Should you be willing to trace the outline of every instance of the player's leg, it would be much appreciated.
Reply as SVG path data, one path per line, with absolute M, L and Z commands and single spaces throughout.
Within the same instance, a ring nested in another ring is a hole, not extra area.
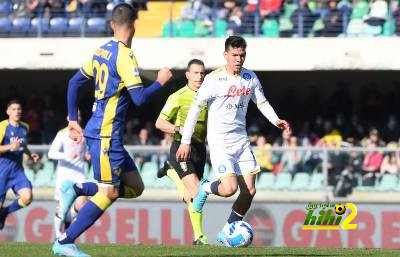
M 123 147 L 122 142 L 118 147 L 119 151 L 114 154 L 112 159 L 116 161 L 115 166 L 119 167 L 120 177 L 121 183 L 119 189 L 119 197 L 129 199 L 139 197 L 143 193 L 144 189 L 144 184 L 139 172 L 134 162 L 127 151 Z
M 7 182 L 6 182 L 5 186 L 4 196 L 4 198 L 8 189 L 12 188 L 14 192 L 18 197 L 7 206 L 3 206 L 0 211 L 0 231 L 4 226 L 6 218 L 9 214 L 27 206 L 32 202 L 32 186 L 30 182 L 26 177 L 23 169 L 19 169 L 12 172 L 12 174 L 8 176 Z
M 90 227 L 119 196 L 119 175 L 114 172 L 118 169 L 112 169 L 110 157 L 113 148 L 110 146 L 111 140 L 109 139 L 94 140 L 88 139 L 88 143 L 94 169 L 94 177 L 98 182 L 98 191 L 82 208 L 76 217 L 76 221 L 72 223 L 61 237 L 53 244 L 53 251 L 55 254 L 64 255 L 72 252 L 80 256 L 88 256 L 79 250 L 74 244 L 75 239 L 77 238 Z

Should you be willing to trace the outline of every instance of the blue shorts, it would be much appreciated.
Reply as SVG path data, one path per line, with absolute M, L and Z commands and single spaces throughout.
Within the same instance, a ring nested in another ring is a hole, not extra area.
M 4 202 L 8 189 L 12 189 L 16 195 L 20 189 L 27 188 L 32 189 L 32 185 L 31 183 L 25 175 L 24 169 L 21 167 L 8 167 L 4 168 L 4 169 L 0 167 L 0 203 Z
M 116 139 L 104 138 L 100 139 L 86 138 L 90 154 L 91 154 L 91 161 L 93 166 L 94 178 L 100 183 L 111 184 L 115 185 L 119 184 L 120 180 L 120 174 L 127 172 L 138 172 L 138 170 L 132 159 L 124 148 L 121 140 Z

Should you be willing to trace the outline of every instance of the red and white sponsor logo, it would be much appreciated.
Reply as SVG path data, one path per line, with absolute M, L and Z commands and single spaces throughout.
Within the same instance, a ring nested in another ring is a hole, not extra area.
M 233 85 L 229 87 L 228 92 L 225 96 L 228 97 L 233 97 L 245 95 L 249 95 L 251 91 L 251 88 L 246 88 L 245 86 L 239 87 Z

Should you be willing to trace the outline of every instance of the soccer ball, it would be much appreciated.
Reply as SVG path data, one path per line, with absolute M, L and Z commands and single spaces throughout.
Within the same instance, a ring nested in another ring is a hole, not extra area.
M 346 209 L 345 205 L 343 204 L 337 204 L 335 207 L 335 212 L 339 215 L 343 215 L 345 213 Z
M 254 233 L 251 227 L 247 222 L 241 221 L 235 221 L 229 225 L 229 231 L 225 231 L 227 232 L 227 236 L 226 240 L 227 244 L 231 247 L 245 247 L 249 246 L 252 242 L 254 235 Z

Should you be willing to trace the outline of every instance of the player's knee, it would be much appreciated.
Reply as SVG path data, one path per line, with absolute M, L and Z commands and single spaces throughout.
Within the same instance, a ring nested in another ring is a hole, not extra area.
M 136 197 L 137 197 L 141 196 L 143 192 L 145 187 L 143 183 L 141 183 L 135 187 L 134 192 L 135 190 Z
M 20 198 L 21 201 L 24 206 L 26 206 L 30 205 L 33 199 L 32 194 L 23 194 L 25 195 L 21 195 Z
M 237 184 L 233 183 L 226 183 L 228 184 L 223 184 L 222 189 L 223 187 L 223 192 L 219 192 L 221 193 L 221 196 L 228 197 L 229 197 L 235 194 L 237 190 L 238 187 Z

